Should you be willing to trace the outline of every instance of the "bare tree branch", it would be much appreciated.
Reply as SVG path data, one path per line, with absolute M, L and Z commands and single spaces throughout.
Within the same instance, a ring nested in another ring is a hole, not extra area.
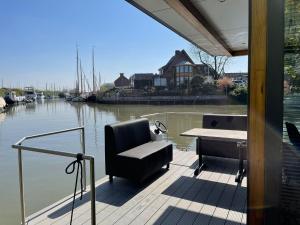
M 192 52 L 196 58 L 198 58 L 201 64 L 206 65 L 210 70 L 213 74 L 212 75 L 215 80 L 219 79 L 224 74 L 225 70 L 225 66 L 229 63 L 230 59 L 230 57 L 224 56 L 212 56 L 208 54 L 202 50 L 194 46 L 192 46 Z

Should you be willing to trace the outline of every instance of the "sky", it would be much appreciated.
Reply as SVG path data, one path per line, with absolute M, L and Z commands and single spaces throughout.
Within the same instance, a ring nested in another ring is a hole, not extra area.
M 173 56 L 176 49 L 185 49 L 191 56 L 191 44 L 176 34 L 132 6 L 124 0 L 4 0 L 0 0 L 0 83 L 3 79 L 4 86 L 10 87 L 31 85 L 41 89 L 47 84 L 49 86 L 55 83 L 56 87 L 66 87 L 70 88 L 74 86 L 76 73 L 76 47 L 77 45 L 84 73 L 91 79 L 92 73 L 92 48 L 95 48 L 95 66 L 97 77 L 100 72 L 102 83 L 111 82 L 117 78 L 119 73 L 123 72 L 128 77 L 134 73 L 149 72 L 155 73 L 162 66 Z M 232 59 L 225 72 L 236 72 L 247 71 L 247 57 L 240 57 Z

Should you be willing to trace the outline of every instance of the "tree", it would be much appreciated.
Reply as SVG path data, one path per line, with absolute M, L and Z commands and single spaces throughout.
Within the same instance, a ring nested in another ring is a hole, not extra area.
M 299 0 L 286 0 L 285 17 L 285 48 L 284 65 L 284 69 L 285 79 L 289 81 L 292 91 L 296 92 L 300 92 L 300 66 L 299 68 L 300 60 L 300 4 Z
M 225 92 L 226 96 L 227 96 L 228 91 L 232 86 L 233 88 L 233 83 L 232 79 L 227 77 L 222 77 L 224 78 L 220 78 L 217 82 L 217 86 Z
M 197 75 L 196 75 L 192 78 L 191 83 L 191 87 L 192 89 L 196 89 L 197 87 L 197 89 L 202 88 L 205 80 L 203 76 Z
M 203 64 L 207 66 L 207 67 L 211 69 L 209 71 L 213 74 L 209 74 L 213 76 L 214 80 L 218 80 L 222 75 L 223 77 L 225 67 L 230 61 L 230 57 L 226 56 L 214 56 L 210 55 L 202 50 L 196 47 L 197 46 L 192 46 L 191 50 L 193 55 Z

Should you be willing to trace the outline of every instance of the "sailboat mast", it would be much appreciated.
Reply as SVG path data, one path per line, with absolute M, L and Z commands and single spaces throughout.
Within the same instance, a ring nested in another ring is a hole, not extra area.
M 76 45 L 76 73 L 77 77 L 76 90 L 77 94 L 79 94 L 79 59 L 78 48 Z
M 101 75 L 99 71 L 99 81 L 98 79 L 99 85 L 99 92 L 101 89 Z
M 80 92 L 82 95 L 83 91 L 83 79 L 82 72 L 82 68 L 81 59 L 80 62 L 80 72 L 81 86 L 81 92 Z
M 95 94 L 95 74 L 94 59 L 94 49 L 93 47 L 92 53 L 92 57 L 93 71 L 93 94 Z

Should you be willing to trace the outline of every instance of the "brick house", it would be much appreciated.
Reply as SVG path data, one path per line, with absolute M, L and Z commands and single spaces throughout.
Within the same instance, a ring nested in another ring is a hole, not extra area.
M 130 85 L 130 80 L 124 76 L 124 73 L 120 73 L 120 75 L 114 82 L 115 87 L 119 88 L 123 88 L 131 86 Z
M 195 64 L 193 60 L 188 55 L 185 50 L 176 50 L 174 56 L 168 61 L 166 65 L 165 65 L 159 69 L 159 76 L 166 79 L 167 86 L 170 90 L 171 89 L 175 88 L 183 84 L 188 83 L 190 82 L 195 75 L 205 76 L 208 77 L 213 74 L 213 69 L 205 65 L 201 64 Z

